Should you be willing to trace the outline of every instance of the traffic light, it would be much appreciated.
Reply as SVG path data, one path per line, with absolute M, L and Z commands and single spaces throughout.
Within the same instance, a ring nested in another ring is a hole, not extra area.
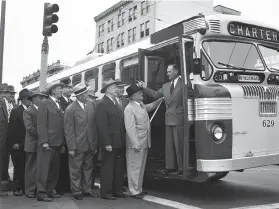
M 44 5 L 44 9 L 43 26 L 43 36 L 52 36 L 52 34 L 57 32 L 58 31 L 58 27 L 53 23 L 57 23 L 59 19 L 59 18 L 55 13 L 59 11 L 59 6 L 56 4 L 45 3 Z

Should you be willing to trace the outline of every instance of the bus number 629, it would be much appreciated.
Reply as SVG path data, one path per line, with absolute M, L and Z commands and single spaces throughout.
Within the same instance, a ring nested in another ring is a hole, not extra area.
M 263 120 L 262 125 L 264 127 L 274 127 L 274 124 L 275 126 L 274 120 Z

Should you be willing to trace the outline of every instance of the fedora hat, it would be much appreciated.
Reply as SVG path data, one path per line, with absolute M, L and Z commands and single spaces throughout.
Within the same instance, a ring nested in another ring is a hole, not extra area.
M 15 88 L 14 90 L 14 86 L 10 85 L 8 85 L 6 89 L 6 91 L 12 93 L 16 93 Z
M 117 85 L 121 84 L 123 83 L 119 80 L 114 80 L 111 78 L 108 79 L 103 81 L 101 92 L 101 93 L 105 93 L 106 89 L 110 86 L 114 84 Z
M 66 85 L 62 83 L 56 83 L 49 85 L 49 86 L 45 92 L 48 96 L 49 95 L 51 90 L 55 88 L 61 86 L 59 87 L 63 87 L 62 88 Z
M 22 89 L 19 93 L 18 101 L 19 100 L 21 100 L 25 98 L 29 98 L 30 95 L 30 91 L 27 89 Z
M 75 87 L 74 85 L 73 91 L 75 95 L 76 96 L 77 96 L 86 92 L 89 90 L 85 84 L 81 83 L 77 84 Z
M 124 87 L 128 85 L 124 83 L 119 79 L 114 80 L 121 83 L 117 84 L 118 87 Z
M 48 97 L 48 95 L 44 92 L 40 92 L 39 89 L 38 90 L 30 92 L 30 94 L 28 98 L 29 99 L 31 99 L 36 96 L 41 96 Z
M 137 85 L 133 83 L 134 84 L 131 84 L 126 90 L 128 98 L 129 97 L 130 97 L 136 93 L 143 90 L 144 89 L 137 86 Z

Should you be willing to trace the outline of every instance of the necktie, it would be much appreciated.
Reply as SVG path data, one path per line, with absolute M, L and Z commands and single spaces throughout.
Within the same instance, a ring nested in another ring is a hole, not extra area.
M 174 89 L 174 81 L 172 81 L 170 89 L 170 90 L 171 95 Z
M 13 105 L 12 104 L 8 102 L 7 110 L 8 114 L 8 122 L 10 118 L 11 109 L 12 111 Z

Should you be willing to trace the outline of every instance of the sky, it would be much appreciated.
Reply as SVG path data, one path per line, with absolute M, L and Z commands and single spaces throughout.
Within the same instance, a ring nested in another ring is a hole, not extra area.
M 84 57 L 90 51 L 95 47 L 95 32 L 96 28 L 94 17 L 120 0 L 105 0 L 101 1 L 85 0 L 80 0 L 76 1 L 70 0 L 29 0 L 25 1 L 19 0 L 6 0 L 6 17 L 5 36 L 4 53 L 3 76 L 3 81 L 15 87 L 16 91 L 21 91 L 20 81 L 22 81 L 23 77 L 35 71 L 40 68 L 42 36 L 43 12 L 44 3 L 46 2 L 59 4 L 60 10 L 58 13 L 59 18 L 58 27 L 58 32 L 49 38 L 49 48 L 48 65 L 59 60 L 63 64 L 72 66 L 78 60 Z M 256 20 L 262 21 L 279 28 L 278 22 L 279 16 L 278 10 L 279 6 L 279 0 L 267 0 L 263 1 L 257 0 L 214 0 L 214 5 L 223 5 L 237 10 L 242 12 L 242 16 L 246 16 Z

